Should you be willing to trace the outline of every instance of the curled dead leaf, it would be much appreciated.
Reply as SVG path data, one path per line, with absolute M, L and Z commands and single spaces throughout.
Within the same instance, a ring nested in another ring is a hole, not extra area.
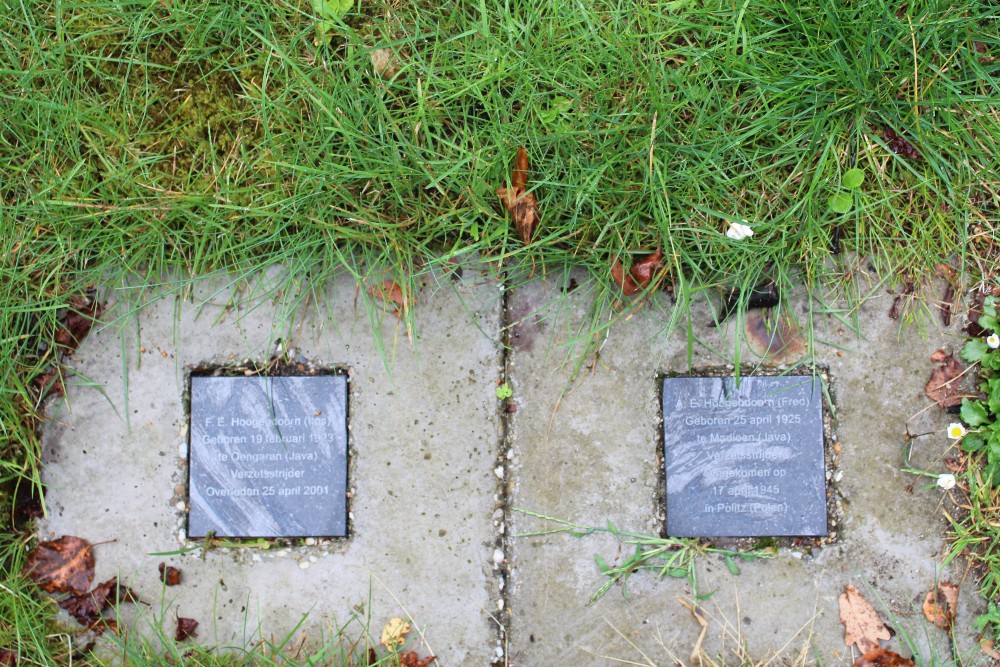
M 112 578 L 96 587 L 93 591 L 66 597 L 58 602 L 59 606 L 67 611 L 82 625 L 91 626 L 101 619 L 102 612 L 110 606 L 124 602 L 138 602 L 139 598 L 129 588 L 120 585 L 117 578 Z
M 957 610 L 959 587 L 949 582 L 940 582 L 936 587 L 927 593 L 923 603 L 923 612 L 926 618 L 940 628 L 947 629 L 953 624 Z
M 405 635 L 409 632 L 411 628 L 410 624 L 397 617 L 389 620 L 382 630 L 381 635 L 381 644 L 387 647 L 396 646 L 403 644 L 405 640 Z
M 944 350 L 938 350 L 931 357 L 932 361 L 940 363 L 932 372 L 925 386 L 925 395 L 939 405 L 944 408 L 960 405 L 962 401 L 962 397 L 959 385 L 964 371 L 962 364 L 951 355 L 945 355 Z
M 914 662 L 894 652 L 882 649 L 876 649 L 866 653 L 855 662 L 853 667 L 916 667 Z
M 184 641 L 190 638 L 195 638 L 198 636 L 196 630 L 199 624 L 197 620 L 191 618 L 177 617 L 177 628 L 175 636 L 175 639 L 178 643 Z
M 161 579 L 166 586 L 175 586 L 181 584 L 181 570 L 172 566 L 168 566 L 164 563 L 160 563 L 158 569 L 161 576 Z
M 502 186 L 495 191 L 504 205 L 511 214 L 515 227 L 525 245 L 530 244 L 539 220 L 538 203 L 533 193 L 527 192 L 528 172 L 530 167 L 528 155 L 524 147 L 519 146 L 515 160 L 510 188 Z
M 621 289 L 624 295 L 629 296 L 634 294 L 640 289 L 630 275 L 625 272 L 619 259 L 616 258 L 611 267 L 611 276 L 616 285 Z
M 859 591 L 853 585 L 848 585 L 839 599 L 840 622 L 845 626 L 845 644 L 849 646 L 856 644 L 861 651 L 866 654 L 880 648 L 878 640 L 887 640 L 891 638 L 889 630 L 880 619 L 874 607 L 862 597 Z
M 73 536 L 63 536 L 55 540 L 39 543 L 27 558 L 26 573 L 43 590 L 52 593 L 68 593 L 81 594 L 88 590 L 93 580 L 95 563 L 92 548 L 89 542 L 81 538 Z
M 663 253 L 659 248 L 654 252 L 636 259 L 629 271 L 626 274 L 619 258 L 615 259 L 611 267 L 611 276 L 616 285 L 621 289 L 624 295 L 628 296 L 647 288 L 663 271 Z

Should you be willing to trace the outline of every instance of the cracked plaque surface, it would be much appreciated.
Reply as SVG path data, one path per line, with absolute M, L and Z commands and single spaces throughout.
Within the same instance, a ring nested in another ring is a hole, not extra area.
M 665 378 L 663 382 L 664 454 L 666 473 L 667 534 L 677 537 L 810 536 L 827 535 L 826 483 L 821 379 L 810 376 L 783 376 L 779 377 L 743 377 L 738 387 L 734 378 Z
M 188 536 L 196 538 L 212 533 L 220 537 L 336 537 L 347 535 L 346 481 L 347 477 L 347 379 L 342 375 L 296 377 L 191 377 L 190 475 Z

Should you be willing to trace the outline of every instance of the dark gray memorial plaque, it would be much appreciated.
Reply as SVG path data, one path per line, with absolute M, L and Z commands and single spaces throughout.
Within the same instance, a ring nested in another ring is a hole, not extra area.
M 345 536 L 347 531 L 346 485 L 347 473 L 347 379 L 341 375 L 298 377 L 191 377 L 191 392 L 189 537 L 204 537 L 210 532 L 225 537 L 322 537 Z
M 663 384 L 664 448 L 665 461 L 667 534 L 678 537 L 743 536 L 818 536 L 827 534 L 826 484 L 821 379 L 810 376 L 757 377 L 743 377 L 738 387 L 734 378 L 665 378 Z

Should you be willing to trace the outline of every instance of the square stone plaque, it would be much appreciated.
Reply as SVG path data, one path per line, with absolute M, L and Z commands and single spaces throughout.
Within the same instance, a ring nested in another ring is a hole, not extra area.
M 221 537 L 330 537 L 347 535 L 347 379 L 344 375 L 282 377 L 191 377 L 190 471 L 188 533 L 191 538 L 205 537 L 210 531 Z
M 828 534 L 822 395 L 821 379 L 811 376 L 742 377 L 738 388 L 734 378 L 665 378 L 663 382 L 664 452 L 665 461 L 667 534 L 677 537 L 816 536 Z

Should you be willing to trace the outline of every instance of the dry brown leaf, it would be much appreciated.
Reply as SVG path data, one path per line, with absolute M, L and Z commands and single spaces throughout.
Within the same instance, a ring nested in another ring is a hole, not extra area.
M 74 297 L 69 300 L 69 310 L 64 317 L 64 325 L 56 332 L 55 339 L 56 344 L 63 349 L 67 355 L 72 355 L 93 326 L 102 311 L 102 306 L 96 299 L 80 297 Z
M 631 276 L 625 272 L 620 261 L 616 258 L 611 267 L 611 276 L 616 285 L 621 289 L 624 295 L 629 296 L 634 294 L 640 290 Z
M 931 360 L 942 363 L 933 370 L 925 386 L 925 394 L 939 405 L 944 408 L 960 405 L 962 401 L 962 397 L 959 386 L 964 369 L 960 362 L 950 355 L 942 357 L 943 351 L 939 350 L 932 355 Z
M 894 652 L 882 649 L 876 649 L 866 653 L 855 662 L 853 667 L 916 667 L 914 662 Z
M 410 624 L 397 617 L 389 620 L 382 630 L 381 635 L 381 644 L 387 647 L 396 646 L 403 644 L 405 640 L 404 635 L 408 633 L 411 628 Z
M 510 188 L 500 187 L 496 191 L 504 205 L 511 214 L 516 228 L 524 244 L 529 245 L 539 221 L 538 205 L 534 194 L 527 192 L 528 173 L 530 165 L 527 153 L 524 147 L 519 146 L 515 160 Z
M 923 603 L 923 612 L 926 618 L 940 628 L 947 629 L 953 624 L 957 610 L 959 587 L 949 582 L 940 582 L 937 587 L 928 592 Z
M 93 591 L 66 597 L 58 602 L 59 606 L 72 615 L 81 625 L 90 626 L 100 620 L 102 612 L 110 606 L 124 602 L 136 602 L 140 600 L 131 589 L 120 585 L 117 578 L 112 578 L 96 587 Z
M 856 644 L 864 654 L 879 649 L 879 640 L 887 640 L 891 638 L 889 630 L 880 619 L 873 606 L 861 596 L 860 592 L 853 585 L 848 585 L 839 599 L 840 620 L 845 627 L 845 635 L 844 640 L 847 647 Z
M 402 319 L 409 307 L 413 305 L 412 299 L 407 299 L 401 287 L 394 280 L 388 279 L 378 284 L 373 286 L 368 290 L 368 294 L 385 302 L 394 306 L 394 313 L 398 318 Z
M 641 289 L 645 289 L 660 272 L 663 267 L 663 254 L 661 250 L 657 248 L 654 252 L 636 260 L 629 272 L 636 284 Z
M 395 76 L 398 70 L 399 62 L 394 52 L 391 49 L 385 48 L 373 50 L 369 53 L 372 66 L 375 72 L 381 77 L 386 79 L 390 79 Z
M 411 651 L 398 655 L 400 667 L 428 667 L 432 661 L 436 660 L 436 656 L 430 656 L 421 660 L 416 652 Z
M 199 624 L 197 620 L 191 618 L 177 617 L 177 630 L 175 635 L 175 639 L 177 642 L 181 642 L 193 637 L 198 637 L 196 630 Z
M 68 593 L 81 594 L 88 590 L 93 580 L 95 561 L 90 543 L 81 538 L 70 536 L 63 536 L 55 540 L 39 543 L 27 558 L 26 567 L 26 574 L 44 590 L 51 593 Z
M 172 566 L 168 566 L 164 563 L 160 563 L 158 569 L 161 576 L 161 579 L 166 586 L 175 586 L 181 584 L 182 573 L 180 569 Z

